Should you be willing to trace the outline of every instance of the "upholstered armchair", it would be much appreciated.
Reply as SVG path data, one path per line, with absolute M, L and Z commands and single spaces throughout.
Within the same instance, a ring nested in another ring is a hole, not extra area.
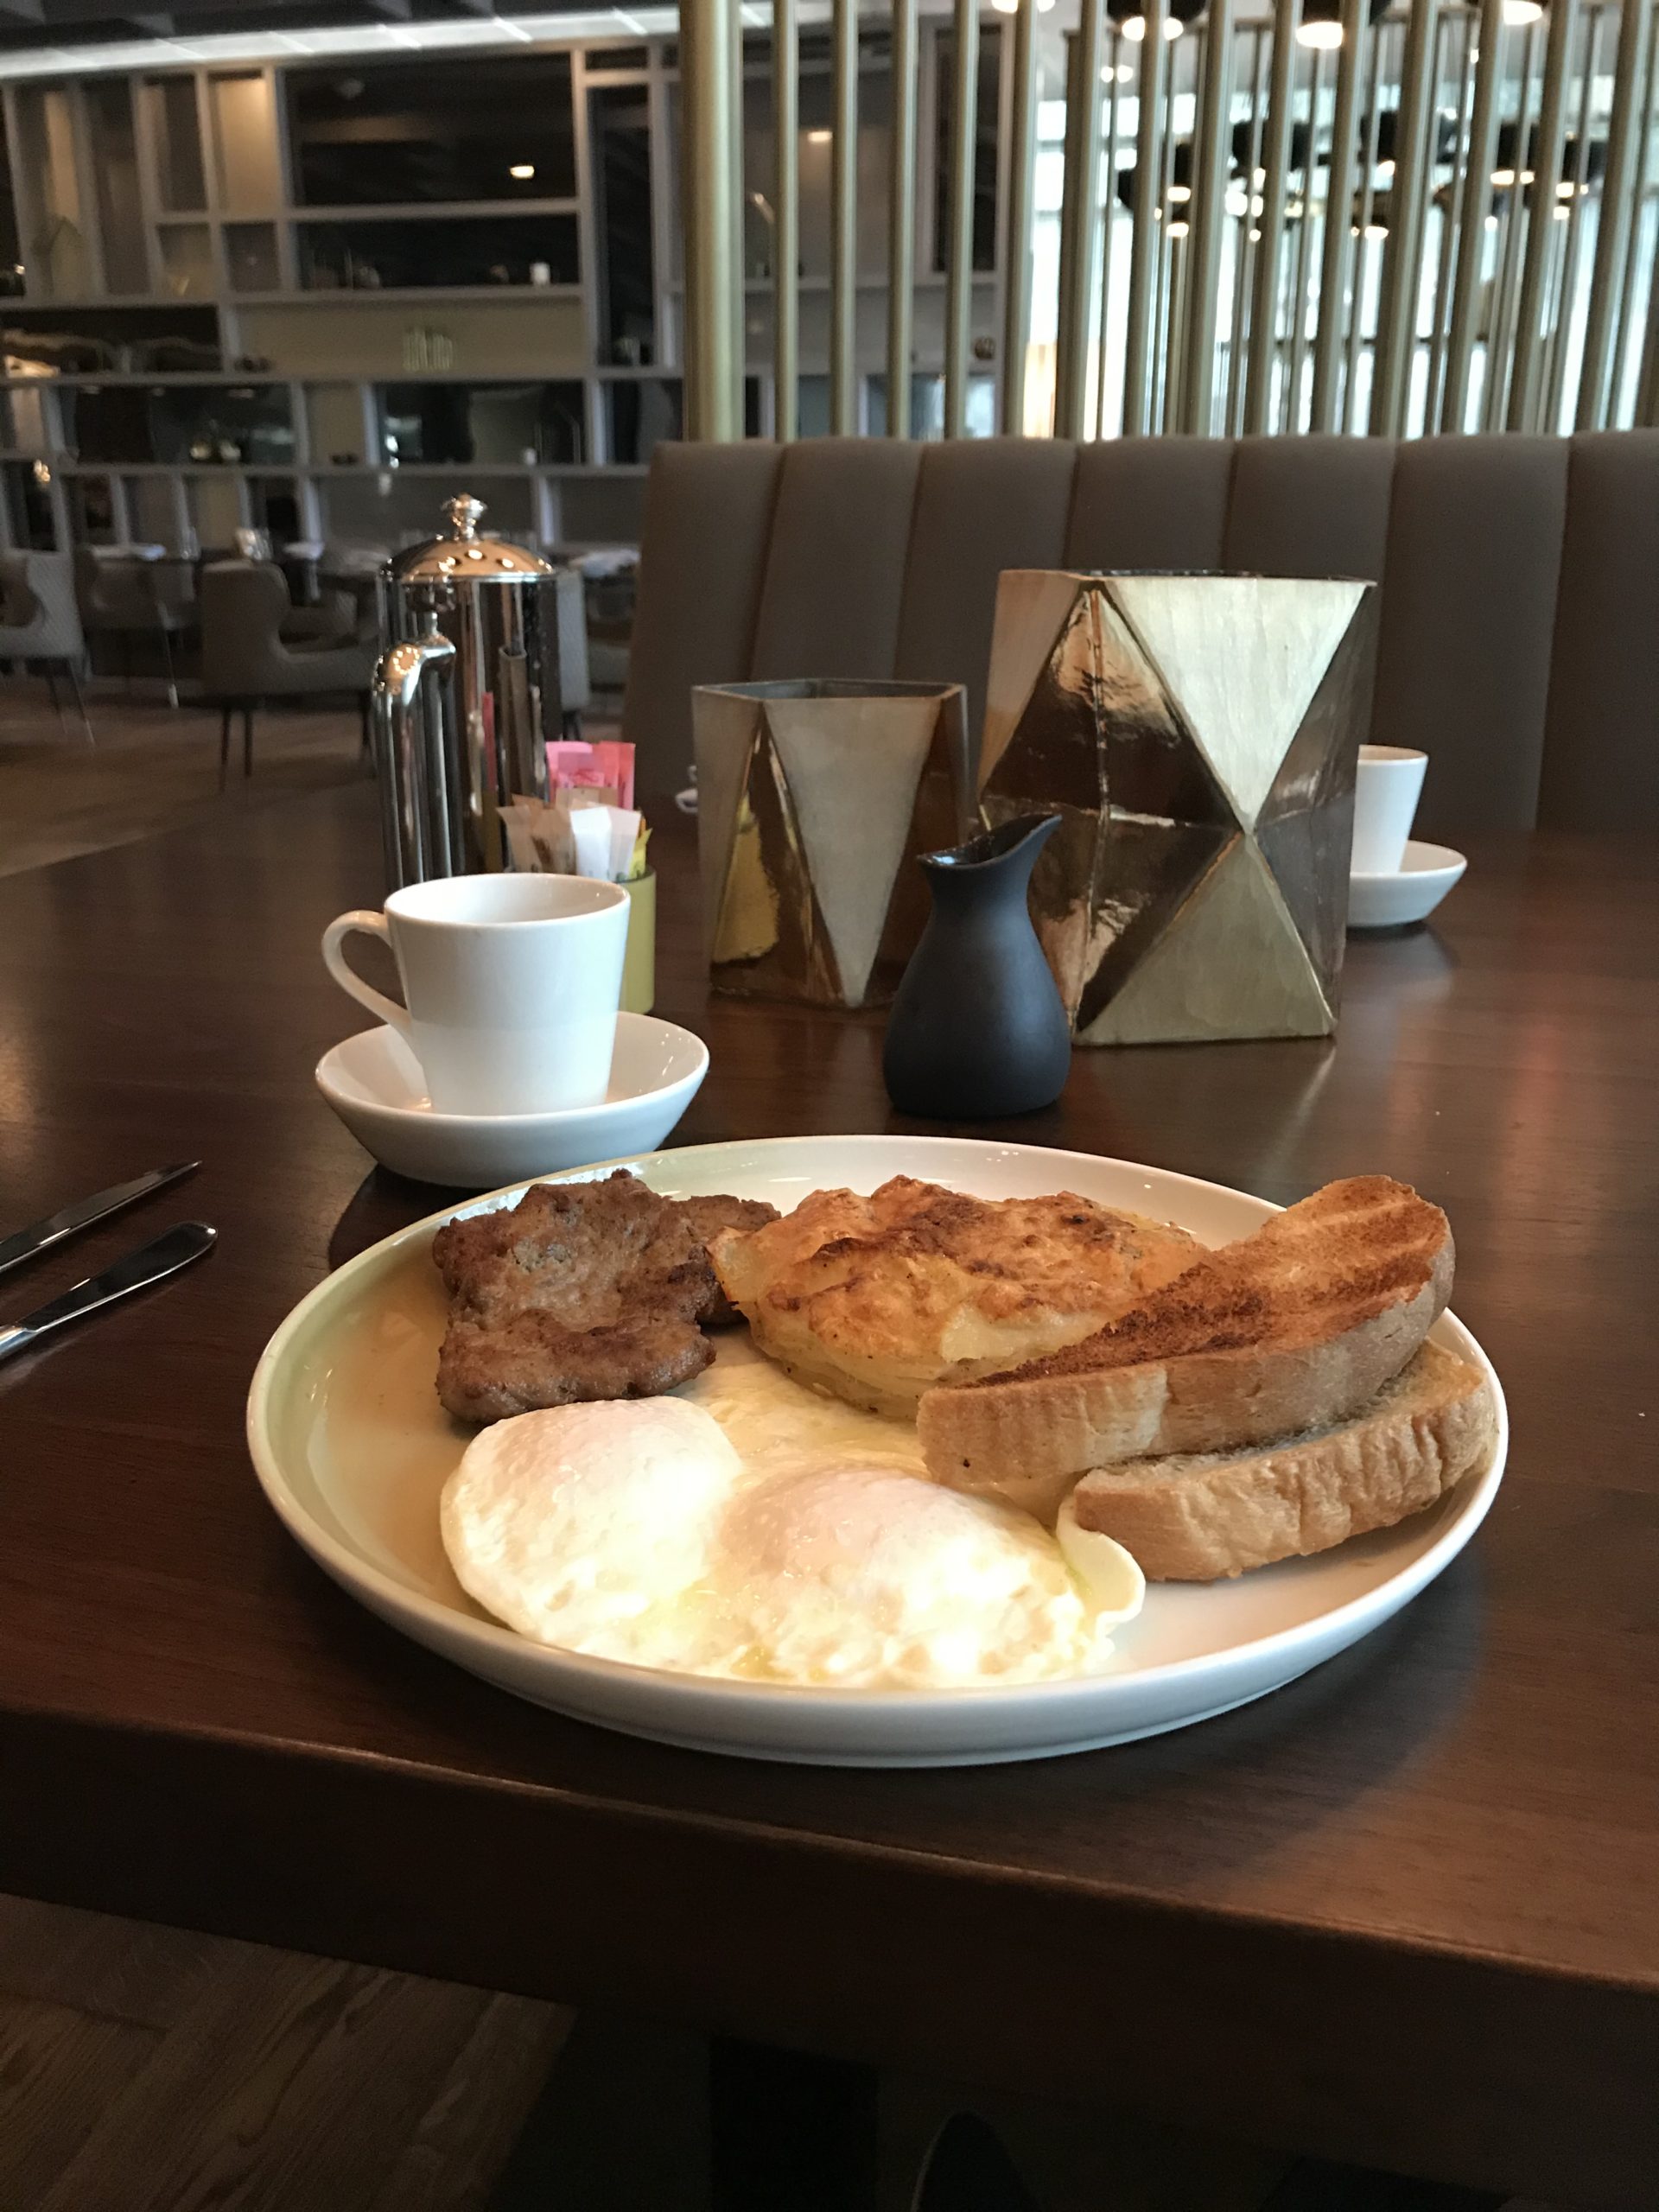
M 200 585 L 203 695 L 221 708 L 220 782 L 227 767 L 232 713 L 242 714 L 244 775 L 251 773 L 254 710 L 273 699 L 348 693 L 357 698 L 366 738 L 368 698 L 377 651 L 372 639 L 285 639 L 282 631 L 290 611 L 286 581 L 275 563 L 227 561 L 208 564 L 201 572 Z

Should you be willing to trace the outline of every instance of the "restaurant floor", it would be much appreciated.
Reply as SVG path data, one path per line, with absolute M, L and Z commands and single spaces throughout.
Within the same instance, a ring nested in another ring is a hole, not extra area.
M 257 716 L 253 775 L 243 779 L 238 724 L 226 789 L 219 785 L 219 715 L 189 700 L 175 710 L 153 684 L 128 694 L 117 683 L 100 682 L 87 686 L 86 700 L 94 741 L 89 743 L 66 683 L 58 683 L 64 718 L 54 714 L 43 678 L 15 674 L 0 681 L 0 876 L 129 842 L 184 824 L 217 809 L 268 804 L 272 798 L 342 781 L 362 772 L 358 715 L 348 703 L 322 709 L 275 707 Z
M 6 2212 L 705 2212 L 709 2149 L 704 2047 L 695 2036 L 510 1997 L 15 1898 L 0 1897 L 0 2207 Z M 878 2212 L 907 2212 L 927 2143 L 964 2101 L 989 2117 L 1020 2177 L 1016 2195 L 984 2194 L 982 2179 L 959 2212 L 1471 2212 L 1493 2200 L 1294 2162 L 1198 2132 L 1019 2101 L 963 2098 L 943 2083 L 886 2076 L 880 2107 Z

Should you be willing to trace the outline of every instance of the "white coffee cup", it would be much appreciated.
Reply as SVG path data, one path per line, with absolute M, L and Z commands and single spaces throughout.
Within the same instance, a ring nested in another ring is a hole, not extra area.
M 1360 747 L 1355 798 L 1351 871 L 1355 875 L 1385 876 L 1399 874 L 1421 791 L 1428 758 L 1424 753 L 1405 748 L 1366 744 Z
M 454 1115 L 504 1115 L 546 1112 L 595 1103 L 605 1096 L 609 1082 L 629 914 L 628 895 L 621 885 L 578 876 L 501 874 L 458 876 L 405 887 L 387 897 L 384 914 L 359 909 L 337 917 L 322 934 L 322 955 L 330 974 L 344 990 L 405 1038 L 421 1065 L 434 1109 Z M 345 962 L 344 941 L 358 930 L 390 942 L 407 1003 L 400 1007 L 359 977 Z

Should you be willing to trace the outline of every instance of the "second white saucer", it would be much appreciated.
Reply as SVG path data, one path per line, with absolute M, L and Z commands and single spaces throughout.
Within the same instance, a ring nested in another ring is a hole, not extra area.
M 601 1103 L 542 1115 L 477 1116 L 438 1114 L 429 1103 L 419 1064 L 398 1033 L 384 1026 L 352 1036 L 326 1053 L 315 1071 L 318 1088 L 346 1128 L 383 1166 L 414 1179 L 481 1190 L 536 1175 L 652 1149 L 667 1137 L 693 1098 L 709 1065 L 707 1046 L 692 1033 L 655 1017 L 619 1014 L 609 1091 Z
M 1399 871 L 1388 874 L 1351 874 L 1347 925 L 1353 929 L 1394 927 L 1421 922 L 1430 915 L 1465 872 L 1466 858 L 1451 849 L 1416 841 L 1408 842 Z

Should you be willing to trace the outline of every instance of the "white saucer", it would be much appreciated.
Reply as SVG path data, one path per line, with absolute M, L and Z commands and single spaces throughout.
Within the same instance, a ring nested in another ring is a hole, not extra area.
M 1351 929 L 1375 929 L 1418 923 L 1428 917 L 1462 876 L 1467 865 L 1465 856 L 1448 848 L 1411 840 L 1407 843 L 1400 870 L 1393 874 L 1354 874 L 1351 875 L 1348 925 Z
M 652 1016 L 620 1013 L 608 1095 L 601 1103 L 540 1115 L 479 1116 L 438 1114 L 429 1105 L 420 1066 L 403 1039 L 385 1025 L 355 1035 L 327 1052 L 315 1071 L 318 1088 L 347 1128 L 383 1166 L 411 1179 L 454 1186 L 484 1188 L 657 1147 L 675 1127 L 700 1086 L 709 1064 L 707 1046 L 691 1032 Z

